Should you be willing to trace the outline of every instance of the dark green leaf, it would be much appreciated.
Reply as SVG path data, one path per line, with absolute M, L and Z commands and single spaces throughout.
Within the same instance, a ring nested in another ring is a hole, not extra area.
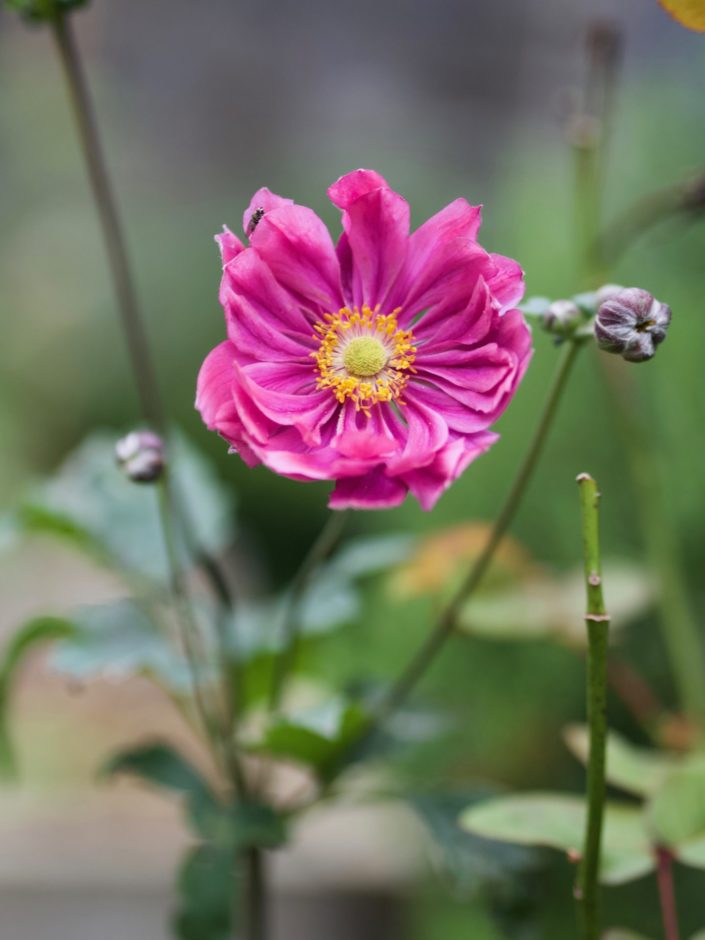
M 214 831 L 221 832 L 224 827 L 227 835 L 222 841 L 229 844 L 227 823 L 223 825 L 224 809 L 199 771 L 169 745 L 159 744 L 150 744 L 117 754 L 105 766 L 103 771 L 107 776 L 123 773 L 135 776 L 151 785 L 185 795 L 189 819 L 196 832 L 211 839 Z
M 627 929 L 619 928 L 612 928 L 607 930 L 603 937 L 603 940 L 650 940 L 650 939 L 641 934 L 632 931 Z M 697 938 L 692 938 L 692 940 L 697 940 Z
M 275 757 L 286 759 L 309 767 L 324 777 L 335 769 L 337 762 L 365 722 L 365 714 L 359 705 L 339 699 L 333 699 L 315 708 L 297 715 L 278 718 L 268 727 L 262 740 L 254 748 Z
M 66 619 L 54 617 L 42 617 L 31 620 L 11 637 L 5 649 L 3 658 L 0 664 L 0 771 L 11 775 L 15 769 L 14 755 L 9 735 L 9 712 L 12 695 L 12 686 L 27 653 L 37 646 L 65 637 L 71 636 L 75 631 L 74 625 Z
M 6 0 L 8 7 L 14 10 L 30 22 L 39 22 L 52 20 L 59 14 L 87 5 L 90 0 Z
M 461 825 L 470 832 L 491 839 L 498 839 L 516 844 L 542 846 L 558 849 L 568 853 L 571 858 L 577 858 L 582 848 L 585 819 L 585 804 L 582 798 L 560 794 L 532 793 L 497 797 L 466 810 L 461 817 Z M 654 868 L 650 842 L 645 831 L 642 815 L 638 808 L 624 804 L 606 804 L 601 865 L 601 881 L 606 884 L 620 884 L 642 876 Z
M 647 797 L 656 792 L 670 772 L 683 762 L 671 755 L 652 750 L 636 747 L 618 734 L 610 732 L 607 744 L 607 758 L 606 775 L 608 782 L 638 796 Z M 587 762 L 589 750 L 588 730 L 586 726 L 572 725 L 566 729 L 565 738 L 569 748 L 583 763 Z
M 230 940 L 233 934 L 234 922 L 240 875 L 237 866 L 236 854 L 231 847 L 208 844 L 197 847 L 189 852 L 180 870 L 178 881 L 180 907 L 174 919 L 174 930 L 179 940 Z

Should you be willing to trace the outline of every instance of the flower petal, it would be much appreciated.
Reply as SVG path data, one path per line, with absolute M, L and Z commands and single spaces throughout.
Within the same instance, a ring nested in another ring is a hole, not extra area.
M 380 466 L 363 475 L 339 479 L 329 499 L 329 508 L 338 510 L 347 509 L 385 509 L 395 507 L 401 504 L 407 495 L 408 489 L 400 479 L 386 476 Z
M 243 215 L 243 229 L 249 238 L 250 233 L 248 229 L 252 220 L 253 214 L 259 209 L 264 211 L 265 215 L 273 210 L 286 206 L 294 205 L 294 200 L 276 195 L 267 188 L 263 187 L 256 191 Z
M 223 267 L 236 257 L 245 247 L 239 238 L 233 234 L 227 226 L 223 226 L 223 232 L 215 236 L 215 240 L 219 245 Z
M 372 171 L 358 170 L 343 177 L 330 187 L 328 193 L 334 204 L 343 210 L 344 236 L 338 250 L 339 259 L 350 264 L 351 270 L 343 269 L 343 282 L 347 290 L 346 301 L 360 308 L 364 303 L 373 308 L 378 304 L 383 305 L 404 262 L 406 255 L 410 215 L 408 203 L 400 196 L 390 189 L 382 177 Z
M 226 340 L 218 345 L 208 354 L 199 371 L 197 382 L 197 389 L 195 405 L 202 417 L 204 422 L 209 429 L 217 429 L 216 418 L 224 405 L 230 404 L 234 407 L 231 389 L 232 385 L 234 369 L 235 349 L 231 342 Z
M 427 466 L 413 471 L 404 475 L 403 479 L 424 510 L 431 510 L 442 494 L 467 467 L 470 463 L 487 450 L 497 439 L 499 435 L 489 432 L 483 432 L 466 438 L 461 438 L 451 442 L 439 452 L 433 462 Z

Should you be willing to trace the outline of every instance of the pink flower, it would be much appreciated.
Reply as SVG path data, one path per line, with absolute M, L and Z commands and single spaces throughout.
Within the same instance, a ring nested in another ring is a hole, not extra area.
M 330 508 L 382 508 L 400 505 L 409 490 L 427 510 L 475 458 L 488 449 L 498 436 L 488 429 L 507 407 L 532 355 L 529 331 L 516 305 L 523 293 L 523 274 L 515 261 L 486 252 L 476 241 L 481 210 L 458 198 L 410 235 L 408 205 L 375 171 L 357 170 L 339 179 L 329 190 L 331 200 L 342 212 L 343 231 L 336 247 L 323 223 L 312 210 L 260 189 L 243 217 L 249 248 L 227 229 L 218 237 L 223 260 L 220 300 L 224 308 L 228 338 L 208 355 L 199 373 L 196 405 L 208 427 L 219 432 L 248 465 L 264 464 L 277 473 L 300 481 L 335 480 Z

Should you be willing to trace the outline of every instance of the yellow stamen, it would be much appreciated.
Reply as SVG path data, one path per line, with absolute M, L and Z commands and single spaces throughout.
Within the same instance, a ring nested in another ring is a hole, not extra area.
M 385 401 L 404 405 L 401 396 L 413 369 L 416 350 L 411 331 L 399 329 L 397 318 L 399 308 L 386 316 L 364 304 L 362 310 L 343 307 L 335 314 L 326 314 L 323 321 L 315 324 L 315 337 L 320 343 L 319 349 L 312 354 L 319 374 L 317 388 L 330 388 L 341 403 L 351 398 L 357 408 L 369 416 L 371 407 L 378 402 Z

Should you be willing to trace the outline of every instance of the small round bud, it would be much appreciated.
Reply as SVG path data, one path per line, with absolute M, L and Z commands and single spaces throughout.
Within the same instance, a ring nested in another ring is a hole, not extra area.
M 551 302 L 543 317 L 543 325 L 546 330 L 561 336 L 568 336 L 584 319 L 583 312 L 573 300 L 562 299 Z
M 115 452 L 117 461 L 131 481 L 141 483 L 151 483 L 157 481 L 162 475 L 164 468 L 164 451 L 162 439 L 157 435 L 148 431 L 137 431 L 128 434 L 117 442 Z
M 637 362 L 646 361 L 654 356 L 656 348 L 665 338 L 671 319 L 671 311 L 669 307 L 655 299 L 649 292 L 638 288 L 624 288 L 607 297 L 601 304 L 598 310 L 594 326 L 595 335 L 598 345 L 602 350 L 621 355 L 626 361 Z

